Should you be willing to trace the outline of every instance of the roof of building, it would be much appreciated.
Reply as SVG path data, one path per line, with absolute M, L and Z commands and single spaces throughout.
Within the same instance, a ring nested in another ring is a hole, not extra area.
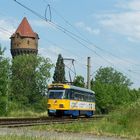
M 21 36 L 24 37 L 29 37 L 38 38 L 38 34 L 33 31 L 26 17 L 24 17 L 22 21 L 18 27 L 16 31 L 11 37 L 14 37 L 17 33 Z

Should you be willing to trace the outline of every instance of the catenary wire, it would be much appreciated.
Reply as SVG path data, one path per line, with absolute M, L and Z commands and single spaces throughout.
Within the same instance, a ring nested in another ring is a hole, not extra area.
M 42 16 L 33 10 L 24 5 L 16 0 L 13 0 L 20 5 L 34 14 L 40 18 L 48 22 L 49 24 L 50 22 L 49 22 Z M 62 26 L 57 26 L 55 27 L 60 27 Z M 73 36 L 70 37 L 75 38 Z M 96 55 L 98 54 L 94 52 Z M 78 42 L 80 42 L 79 39 Z M 84 46 L 88 47 L 85 45 L 84 45 Z M 113 64 L 112 64 L 113 66 L 115 65 Z M 77 40 L 76 38 L 75 41 Z M 57 24 L 55 24 L 55 25 L 56 25 Z M 64 28 L 62 28 L 62 29 L 63 29 Z M 61 31 L 62 31 L 63 30 L 61 30 Z M 66 33 L 66 30 L 65 31 Z M 82 44 L 81 43 L 81 45 L 82 45 Z M 91 49 L 91 48 L 90 47 L 90 49 Z M 92 51 L 93 51 L 93 50 L 92 49 Z M 105 59 L 104 58 L 104 60 L 105 60 Z M 128 75 L 128 74 L 127 73 L 127 75 Z M 52 22 L 51 22 L 51 23 L 52 23 Z M 53 24 L 54 24 L 54 23 L 53 23 Z M 57 28 L 57 29 L 58 29 L 58 28 Z M 59 29 L 59 30 L 60 30 L 60 29 Z

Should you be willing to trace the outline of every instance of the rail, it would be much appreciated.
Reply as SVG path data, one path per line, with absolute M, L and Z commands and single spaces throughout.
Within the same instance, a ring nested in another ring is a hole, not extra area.
M 106 116 L 102 115 L 95 115 L 95 116 L 90 118 L 80 117 L 76 119 L 74 119 L 67 117 L 58 118 L 54 117 L 45 117 L 29 118 L 0 118 L 0 127 L 25 127 L 29 126 L 42 125 L 59 124 L 73 123 L 79 121 L 85 122 L 92 121 L 98 119 L 100 119 Z

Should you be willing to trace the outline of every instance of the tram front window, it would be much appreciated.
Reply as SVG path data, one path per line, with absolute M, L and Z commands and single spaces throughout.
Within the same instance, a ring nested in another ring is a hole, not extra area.
M 63 90 L 50 90 L 48 96 L 49 94 L 48 98 L 51 99 L 63 99 L 64 97 L 65 91 Z

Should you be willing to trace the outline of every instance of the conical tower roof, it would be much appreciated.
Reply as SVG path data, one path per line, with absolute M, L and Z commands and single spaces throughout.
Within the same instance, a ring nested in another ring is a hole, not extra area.
M 24 17 L 22 21 L 18 27 L 16 31 L 12 36 L 13 37 L 16 35 L 14 34 L 18 34 L 23 37 L 29 37 L 38 38 L 38 37 L 37 33 L 33 32 L 33 31 L 26 17 Z

